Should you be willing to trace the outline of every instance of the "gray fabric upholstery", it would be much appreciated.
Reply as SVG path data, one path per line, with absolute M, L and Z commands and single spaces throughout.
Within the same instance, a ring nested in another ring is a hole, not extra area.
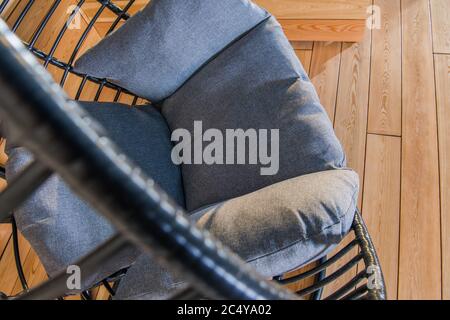
M 349 231 L 353 220 L 358 194 L 358 175 L 350 170 L 341 169 L 321 172 L 306 175 L 281 182 L 252 193 L 205 208 L 193 213 L 190 217 L 199 227 L 209 231 L 266 277 L 277 276 L 322 257 L 335 247 Z M 116 296 L 117 299 L 165 299 L 174 291 L 185 285 L 181 277 L 170 275 L 149 257 L 143 254 L 130 269 L 122 281 Z
M 102 78 L 107 78 L 119 85 L 141 96 L 155 102 L 163 99 L 170 95 L 186 81 L 197 69 L 234 40 L 246 32 L 268 16 L 266 12 L 247 0 L 182 0 L 152 0 L 148 6 L 134 16 L 121 28 L 106 38 L 76 61 L 75 69 L 80 72 Z
M 95 212 L 85 203 L 72 193 L 59 176 L 54 176 L 43 185 L 20 207 L 14 213 L 19 229 L 28 240 L 36 251 L 49 274 L 53 275 L 73 263 L 112 236 L 116 232 L 109 222 Z M 170 135 L 167 125 L 159 112 L 152 106 L 133 108 L 120 104 L 106 103 L 80 103 L 80 105 L 98 121 L 117 145 L 181 205 L 184 205 L 184 200 L 180 169 L 171 162 L 170 155 L 171 146 Z M 137 248 L 120 254 L 112 264 L 100 266 L 94 278 L 82 279 L 85 286 L 112 274 L 122 268 L 130 265 L 140 253 Z M 7 151 L 9 158 L 6 169 L 7 179 L 10 180 L 32 160 L 32 155 L 22 147 L 16 147 L 8 142 Z
M 265 276 L 270 277 L 284 273 L 321 257 L 341 241 L 351 226 L 358 193 L 358 176 L 345 168 L 345 156 L 328 118 L 310 81 L 278 23 L 264 11 L 245 0 L 185 0 L 153 0 L 150 5 L 77 61 L 77 71 L 100 77 L 105 77 L 130 90 L 153 101 L 162 101 L 162 112 L 171 130 L 186 129 L 194 136 L 193 121 L 202 121 L 203 130 L 216 129 L 224 133 L 228 129 L 279 129 L 279 169 L 275 175 L 261 175 L 261 165 L 243 164 L 187 164 L 182 166 L 183 183 L 187 209 L 192 212 L 191 217 L 200 227 L 207 229 Z M 59 224 L 60 219 L 44 216 L 22 227 L 43 248 L 40 254 L 45 257 L 46 249 L 59 259 L 52 267 L 56 270 L 69 262 L 69 253 L 72 258 L 98 239 L 101 230 L 110 236 L 112 229 L 93 213 L 75 227 Z M 122 282 L 116 298 L 165 298 L 175 289 L 184 285 L 182 278 L 171 275 L 145 255 L 141 255 Z M 65 198 L 69 192 L 53 182 L 56 193 L 48 186 L 39 203 L 31 203 L 28 210 L 40 205 L 52 205 L 55 197 L 71 209 L 80 208 L 81 204 Z M 137 155 L 153 176 L 152 166 L 161 162 L 153 157 L 160 155 L 167 161 L 169 149 L 158 152 Z M 71 233 L 76 244 L 68 249 L 55 242 Z M 120 121 L 127 121 L 135 130 L 137 126 L 132 116 L 125 116 Z M 124 137 L 124 146 L 135 140 L 135 135 Z M 140 132 L 141 139 L 152 137 L 154 133 Z M 143 150 L 141 141 L 138 148 L 129 145 L 130 151 Z M 90 233 L 92 238 L 80 238 L 80 234 Z M 67 219 L 81 221 L 71 214 Z M 84 215 L 90 209 L 82 207 Z M 247 147 L 246 159 L 251 158 Z
M 182 170 L 187 209 L 191 210 L 245 194 L 277 182 L 301 175 L 345 166 L 345 156 L 326 113 L 320 103 L 314 88 L 279 25 L 275 19 L 271 18 L 256 28 L 224 51 L 204 67 L 173 95 L 164 102 L 162 111 L 172 131 L 183 127 L 193 135 L 193 125 L 196 120 L 202 120 L 203 131 L 212 128 L 219 129 L 223 134 L 228 129 L 279 129 L 279 170 L 277 174 L 262 176 L 259 165 L 225 165 L 219 164 L 183 165 Z M 245 159 L 249 159 L 248 147 Z

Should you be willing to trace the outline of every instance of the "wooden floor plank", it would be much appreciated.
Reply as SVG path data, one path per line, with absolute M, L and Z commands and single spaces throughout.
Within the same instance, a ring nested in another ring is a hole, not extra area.
M 437 91 L 438 131 L 440 166 L 441 208 L 442 244 L 442 259 L 443 277 L 442 281 L 443 285 L 443 298 L 450 301 L 450 55 L 435 55 L 436 93 Z
M 0 261 L 5 251 L 9 241 L 11 237 L 11 228 L 10 224 L 0 224 Z M 2 182 L 0 180 L 0 189 L 1 187 Z
M 39 259 L 34 251 L 31 251 L 29 260 L 31 261 L 30 263 L 32 266 L 32 270 L 31 275 L 29 279 L 29 284 L 31 288 L 35 287 L 42 283 L 43 282 L 48 279 L 47 273 L 46 272 L 42 264 L 41 264 Z
M 35 252 L 31 249 L 25 257 L 21 257 L 24 274 L 28 284 L 30 288 L 32 288 L 43 282 L 43 281 L 47 279 L 47 275 L 40 261 Z M 19 294 L 23 289 L 20 281 L 17 279 L 13 290 L 13 294 Z
M 0 137 L 0 164 L 4 166 L 5 165 L 7 160 L 7 156 L 5 152 L 6 141 Z
M 388 291 L 388 299 L 397 299 L 398 262 L 400 199 L 400 181 L 401 159 L 401 138 L 369 134 L 367 142 L 367 152 L 364 185 L 363 206 L 364 217 L 376 248 L 381 248 L 378 252 Z
M 344 43 L 342 53 L 337 100 L 335 122 L 335 131 L 343 146 L 347 156 L 348 166 L 354 169 L 360 176 L 362 186 L 362 181 L 364 173 L 367 121 L 369 82 L 370 62 L 370 48 L 371 40 L 370 33 L 367 33 L 366 37 L 363 42 L 358 44 Z M 358 203 L 361 204 L 361 196 Z
M 335 131 L 342 144 L 347 156 L 348 166 L 355 170 L 359 174 L 361 190 L 362 190 L 364 173 L 366 142 L 368 99 L 369 86 L 371 33 L 367 31 L 364 41 L 358 44 L 344 43 L 342 49 L 338 91 L 335 120 Z M 329 293 L 339 288 L 350 280 L 356 273 L 356 267 L 353 268 L 337 281 L 328 286 L 325 291 L 325 296 Z M 345 261 L 330 269 L 331 273 L 342 265 Z M 338 246 L 337 250 L 348 244 L 349 239 Z M 361 191 L 357 205 L 361 207 Z M 353 250 L 352 255 L 356 254 Z
M 15 271 L 14 257 L 13 252 L 12 241 L 9 241 L 0 260 L 0 292 L 1 292 L 7 295 L 11 295 L 13 291 L 14 286 L 17 279 L 17 274 Z
M 9 224 L 0 224 L 0 261 L 2 260 L 5 253 L 8 247 L 8 243 L 10 242 L 11 236 L 11 225 Z M 1 144 L 0 142 L 0 164 L 4 165 L 6 163 L 6 159 L 7 159 L 6 155 L 4 152 L 5 143 L 3 140 Z M 5 180 L 1 179 L 0 180 L 0 192 L 4 190 L 5 189 L 7 185 Z M 1 275 L 1 271 L 0 269 L 0 273 Z M 0 264 L 1 266 L 1 261 Z
M 314 45 L 310 71 L 310 78 L 316 89 L 320 98 L 321 102 L 328 114 L 333 124 L 334 122 L 339 74 L 341 55 L 342 43 L 338 42 L 316 42 Z
M 292 41 L 290 42 L 292 46 L 295 50 L 312 50 L 313 48 L 313 42 L 311 41 Z
M 301 61 L 304 68 L 307 74 L 309 74 L 311 64 L 312 50 L 295 50 L 295 52 L 300 61 Z
M 13 294 L 14 290 L 18 277 L 15 261 L 14 253 L 13 248 L 13 243 L 12 238 L 8 243 L 7 247 L 5 248 L 4 253 L 0 261 L 0 291 L 8 295 Z M 24 259 L 28 254 L 30 250 L 30 246 L 24 238 L 20 236 L 19 239 L 19 249 L 21 256 L 21 261 L 24 261 Z
M 14 11 L 15 7 L 19 4 L 20 0 L 12 0 L 8 2 L 1 15 L 1 18 L 5 20 L 7 20 L 7 19 L 12 12 Z
M 361 41 L 366 30 L 366 23 L 365 19 L 355 20 L 322 20 L 300 19 L 288 19 L 284 20 L 280 20 L 284 32 L 289 40 L 294 41 L 341 41 L 356 42 Z
M 370 0 L 321 0 L 319 4 L 317 0 L 304 0 L 300 1 L 294 0 L 255 0 L 255 3 L 266 9 L 280 19 L 364 19 L 366 16 L 366 9 L 370 2 Z
M 443 53 L 450 54 L 450 0 L 430 0 L 432 17 L 433 37 L 434 53 Z
M 16 4 L 10 8 L 8 13 L 7 16 L 4 16 L 4 19 L 8 26 L 12 29 L 19 16 L 26 6 L 27 2 L 24 0 L 17 0 Z
M 401 213 L 400 260 L 399 271 L 399 299 L 441 299 L 441 258 L 438 153 L 435 92 L 429 2 L 425 0 L 402 0 L 403 76 L 403 105 L 402 158 Z
M 60 31 L 67 22 L 70 12 L 67 8 L 76 5 L 78 1 L 76 0 L 62 0 L 62 2 L 57 8 L 55 12 L 51 17 L 43 32 L 39 37 L 35 46 L 44 52 L 49 53 Z M 68 61 L 74 49 L 88 25 L 81 14 L 73 20 L 73 24 L 65 32 L 54 54 L 56 58 L 64 62 Z M 101 39 L 95 29 L 92 29 L 88 34 L 78 54 L 78 56 L 95 44 Z M 27 29 L 23 31 L 33 31 L 32 26 L 26 25 Z
M 357 271 L 357 267 L 355 266 L 346 272 L 337 279 L 332 282 L 324 288 L 323 293 L 323 297 L 325 298 L 334 293 L 339 289 L 345 285 L 356 275 Z M 335 272 L 349 262 L 353 258 L 357 255 L 358 252 L 356 248 L 349 251 L 349 252 L 339 259 L 339 262 L 327 268 L 326 272 L 326 276 L 329 276 Z M 351 242 L 355 239 L 354 235 L 355 234 L 351 233 L 333 250 L 326 257 L 331 258 Z
M 34 34 L 42 20 L 42 16 L 43 18 L 49 10 L 53 3 L 52 1 L 34 1 L 30 10 L 26 14 L 24 18 L 20 24 L 16 32 L 20 37 L 23 41 L 29 42 L 31 38 Z M 13 16 L 19 15 L 23 10 L 15 10 Z M 18 7 L 19 8 L 22 3 L 28 4 L 28 1 L 22 1 Z
M 400 0 L 375 0 L 374 5 L 379 6 L 381 14 L 381 29 L 373 29 L 373 39 L 371 69 L 375 71 L 371 73 L 368 128 L 368 132 L 373 133 L 401 136 L 401 46 L 401 25 Z

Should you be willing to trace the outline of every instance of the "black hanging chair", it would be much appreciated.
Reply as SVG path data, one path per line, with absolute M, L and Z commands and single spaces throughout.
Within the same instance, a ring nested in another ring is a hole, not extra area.
M 174 299 L 190 298 L 271 299 L 322 298 L 324 287 L 339 282 L 341 287 L 326 295 L 325 299 L 385 299 L 385 286 L 379 262 L 374 247 L 360 213 L 356 212 L 353 224 L 345 246 L 332 256 L 320 260 L 287 275 L 281 275 L 270 282 L 262 279 L 247 265 L 208 235 L 200 232 L 182 216 L 185 211 L 166 199 L 163 192 L 136 170 L 130 169 L 130 165 L 110 143 L 83 120 L 84 116 L 54 83 L 50 76 L 42 72 L 42 66 L 56 68 L 62 72 L 60 86 L 64 86 L 70 74 L 82 79 L 74 98 L 79 100 L 88 83 L 97 84 L 98 88 L 93 100 L 97 101 L 105 89 L 116 91 L 114 101 L 118 101 L 124 94 L 132 97 L 132 106 L 141 98 L 110 82 L 74 71 L 73 62 L 103 11 L 117 17 L 109 23 L 108 34 L 130 17 L 129 11 L 136 5 L 135 0 L 123 1 L 127 5 L 120 7 L 111 0 L 98 0 L 97 11 L 82 33 L 68 61 L 60 61 L 54 56 L 69 25 L 86 1 L 79 0 L 47 52 L 35 47 L 50 19 L 60 6 L 67 5 L 68 1 L 54 0 L 48 11 L 44 13 L 28 42 L 19 41 L 15 34 L 38 0 L 21 0 L 23 6 L 14 21 L 9 21 L 10 29 L 0 20 L 0 113 L 3 121 L 11 123 L 16 139 L 34 154 L 35 159 L 0 195 L 0 222 L 12 224 L 12 238 L 18 274 L 24 291 L 15 297 L 4 297 L 4 299 L 54 299 L 63 297 L 66 293 L 67 274 L 61 274 L 30 290 L 22 269 L 15 221 L 11 213 L 54 173 L 60 175 L 75 191 L 115 225 L 120 226 L 121 232 L 77 263 L 85 274 L 89 274 L 100 264 L 112 259 L 117 251 L 134 244 L 160 257 L 163 265 L 184 275 L 192 285 L 173 296 Z M 115 289 L 109 282 L 118 283 L 125 269 L 98 283 L 114 295 Z M 279 285 L 287 285 L 309 279 L 309 285 L 295 294 Z M 0 4 L 0 15 L 15 1 L 3 0 Z M 83 299 L 91 299 L 89 290 L 82 293 Z M 0 178 L 5 178 L 5 169 L 0 167 Z M 208 263 L 198 257 L 208 258 Z M 359 270 L 349 276 L 351 270 Z

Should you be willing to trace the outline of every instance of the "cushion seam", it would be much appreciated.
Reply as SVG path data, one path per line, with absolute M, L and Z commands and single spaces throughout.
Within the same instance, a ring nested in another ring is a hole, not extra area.
M 209 58 L 194 71 L 189 77 L 170 94 L 166 97 L 156 102 L 153 101 L 152 103 L 158 105 L 162 105 L 166 99 L 170 99 L 174 95 L 202 70 L 213 61 L 217 59 L 221 54 L 245 37 L 261 25 L 267 22 L 273 16 L 266 11 L 268 15 L 255 25 L 238 36 L 212 56 Z

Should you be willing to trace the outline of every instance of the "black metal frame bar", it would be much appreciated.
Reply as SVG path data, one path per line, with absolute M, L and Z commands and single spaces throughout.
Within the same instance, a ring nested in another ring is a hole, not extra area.
M 12 228 L 12 236 L 13 246 L 15 261 L 16 266 L 20 282 L 23 289 L 23 290 L 27 290 L 29 289 L 24 273 L 22 266 L 19 247 L 18 232 L 16 223 L 14 217 L 11 218 L 12 222 L 11 221 Z
M 61 4 L 61 0 L 54 0 L 47 13 L 39 24 L 29 43 L 24 43 L 27 48 L 36 57 L 42 61 L 45 68 L 52 65 L 60 69 L 64 72 L 60 82 L 61 87 L 65 84 L 69 73 L 76 75 L 82 79 L 76 94 L 77 101 L 80 97 L 87 82 L 92 82 L 100 85 L 93 100 L 97 101 L 105 87 L 116 90 L 114 101 L 118 101 L 122 93 L 133 95 L 132 105 L 136 104 L 139 97 L 116 85 L 106 80 L 75 72 L 72 65 L 81 47 L 101 14 L 105 10 L 109 10 L 117 16 L 106 34 L 114 30 L 121 20 L 126 20 L 130 17 L 128 11 L 136 1 L 130 0 L 122 10 L 110 0 L 97 0 L 100 6 L 79 39 L 69 60 L 65 62 L 58 59 L 54 55 L 69 25 L 86 1 L 80 0 L 57 35 L 48 53 L 36 48 L 37 41 L 57 8 Z M 275 279 L 281 284 L 287 284 L 314 277 L 315 281 L 313 285 L 298 292 L 299 296 L 321 299 L 324 286 L 335 281 L 350 270 L 354 270 L 358 264 L 364 263 L 365 267 L 372 266 L 380 267 L 372 242 L 359 212 L 357 212 L 352 228 L 355 239 L 334 256 L 327 259 L 321 259 L 315 267 L 308 271 L 294 277 L 286 279 L 281 276 Z M 52 165 L 65 178 L 71 180 L 77 180 L 73 177 L 74 169 L 61 168 L 61 164 L 51 156 L 55 157 L 54 150 L 49 149 L 44 151 L 33 148 L 43 142 L 37 139 L 28 146 L 39 156 L 43 156 L 33 165 L 41 170 L 27 170 L 23 175 L 28 178 L 28 184 L 24 183 L 25 179 L 18 179 L 18 182 L 12 182 L 0 196 L 0 203 L 12 204 L 1 215 L 7 215 L 52 173 L 47 166 L 39 163 L 44 162 Z M 325 299 L 385 299 L 384 281 L 381 273 L 381 282 L 379 287 L 371 289 L 367 286 L 368 275 L 366 270 L 362 270 L 343 286 Z M 22 299 L 49 298 L 64 296 L 66 275 L 61 275 L 42 285 L 36 290 L 27 291 L 27 285 L 20 261 L 20 255 L 17 243 L 17 230 L 13 219 L 13 240 L 19 278 L 25 290 Z M 84 270 L 93 270 L 97 264 L 111 258 L 118 249 L 128 245 L 124 238 L 117 236 L 80 262 Z M 113 216 L 104 211 L 105 204 L 87 196 L 88 200 L 93 201 L 102 212 L 115 222 L 125 223 L 131 229 L 125 232 L 129 240 L 136 241 L 147 249 L 155 245 L 154 241 L 149 241 L 147 232 L 135 224 L 130 223 L 125 215 L 121 217 Z M 174 208 L 169 200 L 165 198 L 159 190 L 151 185 L 150 191 L 134 188 L 147 196 L 148 205 L 153 201 L 152 210 L 174 217 L 174 212 L 181 211 Z M 206 285 L 201 286 L 196 289 L 188 288 L 177 294 L 174 298 L 200 298 L 206 295 L 218 296 L 213 292 L 204 289 L 211 283 L 211 278 L 206 281 Z M 261 293 L 268 294 L 266 285 L 258 280 L 244 277 L 241 281 L 251 289 L 259 288 Z M 12 29 L 16 32 L 34 4 L 34 0 L 28 0 L 27 4 L 14 23 Z M 342 261 L 345 256 L 352 252 L 355 248 L 359 248 L 359 253 L 327 277 L 326 272 L 330 267 Z M 220 277 L 215 280 L 220 282 L 224 289 L 228 292 L 228 296 L 242 298 L 243 292 L 232 286 L 227 285 Z M 112 296 L 115 291 L 118 281 L 111 287 L 108 282 L 124 275 L 124 270 L 101 282 Z M 16 89 L 22 83 L 31 82 L 36 75 L 32 73 L 22 72 L 17 78 Z M 205 270 L 205 265 L 197 265 L 198 270 L 191 270 L 191 274 L 197 274 L 196 279 L 204 282 L 202 278 L 206 273 L 198 271 Z M 57 126 L 64 123 L 72 129 L 72 133 L 81 129 L 69 126 L 64 114 L 59 114 L 59 121 L 52 123 Z M 140 221 L 150 229 L 156 227 L 148 222 L 152 219 L 147 213 L 140 216 Z M 22 112 L 26 110 L 32 100 L 23 101 L 20 97 L 16 97 L 9 91 L 10 97 L 20 100 Z M 37 92 L 32 90 L 45 89 L 45 84 L 39 88 L 39 82 L 29 86 L 31 95 Z M 186 221 L 176 215 L 180 219 L 179 223 L 172 223 L 171 227 L 181 230 Z M 33 114 L 41 125 L 51 127 L 49 123 L 38 114 Z M 127 174 L 121 178 L 144 181 L 140 175 Z M 232 265 L 236 262 L 235 257 L 231 255 L 226 263 L 227 267 L 233 269 Z M 0 4 L 0 14 L 1 14 L 10 0 L 3 0 Z M 108 147 L 97 145 L 97 151 L 111 151 Z M 82 293 L 83 299 L 91 299 L 90 292 L 86 291 Z M 42 106 L 41 112 L 50 112 L 51 116 L 58 118 L 50 110 L 46 110 L 47 106 Z M 129 166 L 129 164 L 113 161 L 115 166 Z M 95 180 L 96 177 L 86 176 L 86 172 L 81 172 L 86 179 Z M 83 153 L 96 153 L 91 150 L 80 148 Z M 274 297 L 280 297 L 278 290 L 273 288 Z M 20 124 L 26 127 L 32 124 L 22 121 Z M 98 162 L 101 157 L 98 153 L 93 159 Z M 4 168 L 0 168 L 0 177 L 4 176 Z M 60 101 L 54 107 L 64 108 Z M 27 113 L 22 113 L 25 119 L 31 119 Z M 74 117 L 79 116 L 76 112 L 70 114 Z M 61 94 L 58 92 L 51 92 L 57 96 Z M 152 221 L 155 225 L 162 221 Z M 195 246 L 190 248 L 194 250 L 199 250 Z M 243 265 L 237 262 L 239 266 L 246 269 Z M 160 199 L 152 199 L 151 195 Z M 166 226 L 171 224 L 165 220 Z M 188 232 L 186 236 L 193 236 Z M 170 264 L 175 261 L 170 259 Z M 187 228 L 191 231 L 196 229 Z M 20 54 L 16 53 L 20 59 Z

